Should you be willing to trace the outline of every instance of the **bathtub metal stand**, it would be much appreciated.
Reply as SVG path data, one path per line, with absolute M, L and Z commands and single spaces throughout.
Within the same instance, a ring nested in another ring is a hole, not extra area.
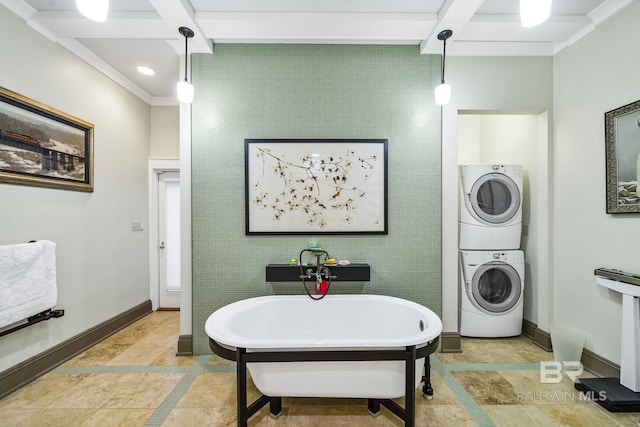
M 282 410 L 281 397 L 271 397 L 263 395 L 247 407 L 247 375 L 246 364 L 254 362 L 301 362 L 382 361 L 405 360 L 405 407 L 403 408 L 391 399 L 368 399 L 368 410 L 374 416 L 380 412 L 380 405 L 384 406 L 405 422 L 405 427 L 415 427 L 415 360 L 425 357 L 425 369 L 428 362 L 428 356 L 437 350 L 439 342 L 439 336 L 425 346 L 417 349 L 413 346 L 408 346 L 404 349 L 392 350 L 341 350 L 254 352 L 247 352 L 246 348 L 238 348 L 234 351 L 222 346 L 213 339 L 209 339 L 210 348 L 217 355 L 236 362 L 237 382 L 237 418 L 239 427 L 246 427 L 249 418 L 269 402 L 271 415 L 277 417 Z M 424 373 L 425 387 L 432 392 L 429 378 L 430 374 L 430 369 Z
M 431 368 L 430 363 L 430 355 L 427 354 L 425 358 L 424 369 L 424 375 L 422 378 L 423 383 L 423 387 L 422 392 L 424 397 L 428 399 L 433 399 L 433 390 L 432 385 L 430 381 Z

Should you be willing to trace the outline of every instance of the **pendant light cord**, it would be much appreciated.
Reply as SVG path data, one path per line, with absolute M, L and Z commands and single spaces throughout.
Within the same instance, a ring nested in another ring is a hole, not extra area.
M 438 39 L 443 41 L 443 54 L 441 72 L 441 83 L 444 84 L 445 82 L 445 72 L 446 50 L 446 43 L 447 39 L 451 37 L 453 33 L 451 29 L 447 29 L 440 32 L 437 37 Z
M 185 74 L 184 79 L 187 83 L 188 81 L 188 77 L 187 79 L 188 71 L 188 57 L 189 59 L 188 52 L 188 39 L 194 37 L 194 31 L 187 27 L 179 27 L 178 31 L 185 39 Z
M 445 79 L 444 78 L 445 74 L 445 70 L 446 50 L 446 39 L 444 39 L 443 44 L 443 53 L 442 64 L 441 83 L 443 84 L 445 83 Z
M 187 76 L 187 72 L 188 72 L 187 68 L 188 60 L 188 38 L 189 37 L 185 36 L 185 69 L 184 80 L 187 81 L 188 81 Z

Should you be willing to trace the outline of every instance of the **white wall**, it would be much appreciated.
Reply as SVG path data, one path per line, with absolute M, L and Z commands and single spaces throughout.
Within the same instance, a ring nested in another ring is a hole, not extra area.
M 638 56 L 637 26 L 640 21 L 640 2 L 632 2 L 622 13 L 605 22 L 580 41 L 558 53 L 554 61 L 555 142 L 553 150 L 555 183 L 554 210 L 555 225 L 554 290 L 554 320 L 556 324 L 580 331 L 588 336 L 585 347 L 616 363 L 620 363 L 621 296 L 595 285 L 594 268 L 605 267 L 640 273 L 638 243 L 640 239 L 640 214 L 607 214 L 605 204 L 605 168 L 604 113 L 640 99 L 640 60 Z
M 156 106 L 151 107 L 150 126 L 150 158 L 171 158 L 176 159 L 180 157 L 180 146 L 179 123 L 180 112 L 178 106 Z
M 447 332 L 458 332 L 458 267 L 457 263 L 458 227 L 458 194 L 457 180 L 459 111 L 502 112 L 536 114 L 539 121 L 546 122 L 546 111 L 552 111 L 553 90 L 552 71 L 553 59 L 536 57 L 448 57 L 446 81 L 452 85 L 452 98 L 450 103 L 443 107 L 442 155 L 443 159 L 442 181 L 443 203 L 443 330 Z M 538 316 L 531 315 L 537 319 L 539 325 L 544 324 L 546 316 L 548 280 L 540 279 L 542 298 L 538 295 Z M 539 251 L 545 251 L 545 258 L 550 256 L 547 233 L 549 229 L 545 220 L 539 230 L 543 235 L 538 236 Z M 547 258 L 539 261 L 535 269 L 544 275 L 549 275 Z M 542 187 L 547 188 L 547 174 L 541 171 Z M 546 135 L 538 142 L 548 143 L 550 138 Z M 542 207 L 543 213 L 546 209 L 546 204 Z M 540 197 L 546 197 L 544 191 Z
M 0 5 L 0 48 L 3 58 L 11 58 L 11 62 L 3 61 L 0 86 L 95 124 L 94 151 L 94 193 L 89 193 L 0 184 L 0 244 L 22 243 L 34 239 L 53 240 L 57 245 L 58 307 L 65 309 L 65 317 L 47 321 L 3 337 L 0 347 L 0 372 L 149 299 L 148 268 L 148 232 L 131 232 L 131 221 L 148 222 L 147 160 L 149 153 L 150 107 L 64 49 L 33 31 L 6 9 Z

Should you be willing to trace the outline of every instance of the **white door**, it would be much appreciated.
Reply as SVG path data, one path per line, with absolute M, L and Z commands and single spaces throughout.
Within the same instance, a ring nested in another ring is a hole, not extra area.
M 159 173 L 158 188 L 158 214 L 159 270 L 159 309 L 175 309 L 180 307 L 180 179 L 178 171 L 167 171 Z

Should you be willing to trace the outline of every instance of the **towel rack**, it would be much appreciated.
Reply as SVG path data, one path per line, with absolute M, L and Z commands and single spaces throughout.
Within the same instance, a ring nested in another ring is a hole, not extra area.
M 28 317 L 26 322 L 11 328 L 1 331 L 0 332 L 0 337 L 4 336 L 11 333 L 35 324 L 44 321 L 48 320 L 52 318 L 58 318 L 64 316 L 64 309 L 48 309 L 32 316 Z M 32 240 L 27 243 L 32 243 L 37 242 L 34 240 Z
M 6 330 L 0 332 L 0 337 L 35 324 L 44 321 L 48 320 L 52 318 L 58 318 L 64 316 L 64 309 L 49 309 L 37 314 L 27 318 L 27 322 Z

